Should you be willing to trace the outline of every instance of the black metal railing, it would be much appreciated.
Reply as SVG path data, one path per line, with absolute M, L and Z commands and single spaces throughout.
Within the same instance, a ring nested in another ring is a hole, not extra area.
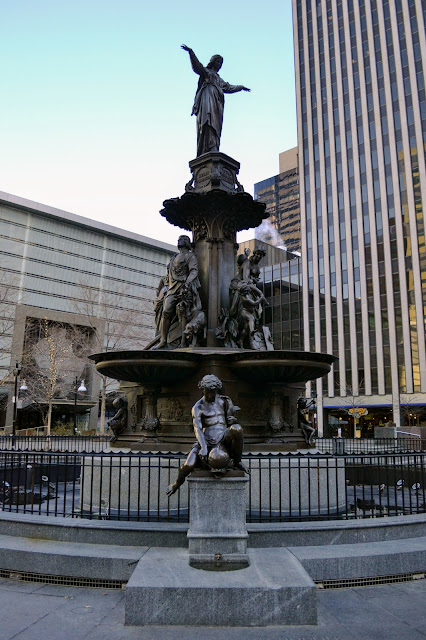
M 166 488 L 175 478 L 179 467 L 185 458 L 185 454 L 119 453 L 71 453 L 2 451 L 0 455 L 0 509 L 4 511 L 78 518 L 138 521 L 187 522 L 189 517 L 188 482 L 170 500 L 166 494 Z M 249 454 L 243 458 L 251 472 L 249 476 L 247 522 L 278 522 L 364 518 L 425 513 L 426 453 L 413 452 L 408 454 L 368 454 L 334 456 L 326 454 Z
M 0 451 L 42 451 L 65 452 L 100 452 L 108 450 L 111 436 L 55 436 L 37 435 L 33 436 L 8 435 L 4 436 L 0 436 Z
M 17 436 L 0 436 L 0 451 L 43 451 L 66 452 L 100 452 L 109 450 L 110 436 L 57 436 L 53 435 Z M 319 452 L 337 455 L 380 453 L 403 453 L 415 451 L 422 452 L 422 441 L 420 437 L 409 437 L 371 439 L 363 438 L 359 439 L 345 438 L 317 438 L 315 445 Z
M 402 453 L 414 451 L 422 451 L 422 441 L 420 437 L 404 437 L 390 438 L 318 438 L 315 443 L 316 448 L 322 453 L 328 453 L 337 455 L 348 454 L 389 453 Z

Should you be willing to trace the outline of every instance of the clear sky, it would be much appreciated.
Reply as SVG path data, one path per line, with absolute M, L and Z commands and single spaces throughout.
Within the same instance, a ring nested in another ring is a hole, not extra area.
M 215 52 L 225 57 L 220 76 L 232 84 L 244 84 L 252 89 L 251 93 L 242 92 L 226 96 L 221 150 L 241 162 L 239 178 L 246 191 L 253 193 L 253 184 L 278 173 L 278 153 L 297 145 L 291 0 L 244 0 L 204 2 L 191 0 L 17 0 L 1 3 L 0 185 L 1 190 L 174 244 L 180 231 L 158 216 L 164 199 L 181 196 L 190 177 L 188 162 L 196 156 L 195 117 L 190 116 L 198 78 L 191 68 L 188 54 L 179 48 L 182 43 L 189 45 L 205 65 Z

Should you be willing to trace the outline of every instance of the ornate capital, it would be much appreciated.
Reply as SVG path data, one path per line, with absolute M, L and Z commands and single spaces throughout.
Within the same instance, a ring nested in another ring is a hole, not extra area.
M 267 217 L 266 205 L 259 201 L 255 201 L 249 193 L 235 191 L 231 193 L 218 189 L 204 193 L 199 193 L 191 190 L 180 197 L 167 200 L 163 203 L 164 207 L 159 213 L 172 224 L 189 231 L 195 229 L 195 233 L 205 233 L 204 224 L 208 227 L 216 221 L 222 225 L 226 222 L 224 230 L 225 235 L 260 225 L 263 219 Z

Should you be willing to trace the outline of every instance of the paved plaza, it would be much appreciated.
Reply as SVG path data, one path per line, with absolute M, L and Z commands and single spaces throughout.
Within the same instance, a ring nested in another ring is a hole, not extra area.
M 377 586 L 348 589 L 318 591 L 318 626 L 242 628 L 182 627 L 124 627 L 124 591 L 67 587 L 19 582 L 8 579 L 0 581 L 0 607 L 1 613 L 0 640 L 125 640 L 130 639 L 153 640 L 200 640 L 274 640 L 418 640 L 426 638 L 426 580 Z

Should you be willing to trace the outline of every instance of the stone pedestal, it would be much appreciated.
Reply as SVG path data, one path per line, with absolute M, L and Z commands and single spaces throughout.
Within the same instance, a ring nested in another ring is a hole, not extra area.
M 243 192 L 243 188 L 239 183 L 236 177 L 240 168 L 240 163 L 229 156 L 220 152 L 210 152 L 196 158 L 189 163 L 190 168 L 193 175 L 191 182 L 186 185 L 186 191 L 195 191 L 201 193 L 205 193 L 214 189 L 220 189 L 232 193 L 236 191 Z
M 234 626 L 305 625 L 317 625 L 317 605 L 315 584 L 295 556 L 286 548 L 249 549 L 250 566 L 239 571 L 201 571 L 188 565 L 187 549 L 150 548 L 140 560 L 126 587 L 125 608 L 125 625 L 137 625 Z
M 248 480 L 244 473 L 239 471 L 229 471 L 221 478 L 217 478 L 207 471 L 197 471 L 188 478 L 190 497 L 190 522 L 188 531 L 189 551 L 189 565 L 200 569 L 222 571 L 240 569 L 248 566 L 246 514 L 247 502 L 247 486 Z

